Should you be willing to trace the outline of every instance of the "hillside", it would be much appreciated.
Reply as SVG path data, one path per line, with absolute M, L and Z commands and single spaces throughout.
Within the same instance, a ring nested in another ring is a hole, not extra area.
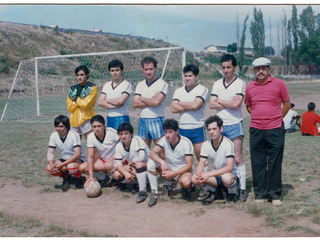
M 3 84 L 1 88 L 6 87 L 7 83 L 12 81 L 12 78 L 21 60 L 31 59 L 35 57 L 85 53 L 100 52 L 135 49 L 158 48 L 172 46 L 162 41 L 148 41 L 141 39 L 126 37 L 119 37 L 108 35 L 93 35 L 58 31 L 60 30 L 42 26 L 34 26 L 26 25 L 4 22 L 0 22 L 0 82 Z

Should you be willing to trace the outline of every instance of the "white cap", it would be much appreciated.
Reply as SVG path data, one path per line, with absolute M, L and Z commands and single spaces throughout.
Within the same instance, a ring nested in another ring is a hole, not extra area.
M 254 67 L 261 66 L 270 66 L 271 64 L 270 60 L 266 58 L 262 57 L 256 59 L 252 62 L 252 66 Z

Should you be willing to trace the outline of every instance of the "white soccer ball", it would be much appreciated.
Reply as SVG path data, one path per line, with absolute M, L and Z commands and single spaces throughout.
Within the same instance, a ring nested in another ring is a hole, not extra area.
M 99 196 L 101 192 L 101 187 L 98 181 L 93 181 L 89 182 L 89 183 L 87 187 L 85 187 L 85 191 L 87 195 L 87 197 L 92 198 Z

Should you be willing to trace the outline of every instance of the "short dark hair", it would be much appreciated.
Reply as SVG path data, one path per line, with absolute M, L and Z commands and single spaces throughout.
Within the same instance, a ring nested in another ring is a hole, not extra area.
M 109 62 L 108 67 L 109 72 L 110 70 L 110 68 L 113 67 L 120 67 L 121 70 L 125 69 L 124 68 L 123 64 L 120 60 L 116 59 L 113 59 L 113 60 Z
M 223 125 L 223 120 L 217 115 L 213 115 L 215 116 L 211 116 L 206 120 L 205 121 L 205 125 L 207 129 L 208 127 L 208 125 L 214 122 L 216 122 L 219 128 L 221 128 Z
M 54 120 L 54 126 L 57 127 L 58 127 L 58 126 L 61 122 L 69 131 L 70 129 L 70 122 L 68 117 L 63 115 L 61 115 L 57 116 Z
M 127 122 L 123 122 L 118 126 L 117 131 L 118 135 L 119 134 L 124 131 L 129 131 L 130 134 L 133 134 L 134 129 L 133 128 L 131 124 L 132 123 Z
M 186 65 L 183 69 L 183 73 L 185 73 L 191 71 L 195 76 L 199 74 L 199 69 L 197 65 L 195 64 L 190 64 Z
M 89 68 L 88 70 L 87 66 L 83 65 L 78 66 L 75 70 L 75 74 L 76 74 L 80 71 L 83 70 L 87 76 L 89 73 Z M 89 77 L 88 75 L 87 80 Z
M 234 68 L 235 67 L 237 66 L 237 61 L 235 57 L 233 55 L 229 54 L 226 54 L 222 56 L 221 61 L 221 66 L 223 62 L 227 62 L 231 61 L 231 62 Z
M 291 107 L 290 108 L 296 107 L 295 106 L 295 104 L 291 103 Z
M 166 119 L 163 124 L 163 130 L 168 130 L 173 129 L 171 130 L 177 131 L 179 129 L 179 125 L 177 120 L 173 119 Z
M 99 115 L 96 115 L 91 118 L 90 123 L 92 126 L 93 122 L 95 122 L 96 121 L 103 124 L 104 126 L 105 124 L 105 120 L 103 116 Z
M 308 110 L 311 111 L 313 111 L 314 110 L 316 106 L 314 102 L 309 102 L 308 106 Z
M 144 67 L 144 64 L 148 64 L 153 63 L 153 64 L 155 68 L 157 67 L 157 63 L 158 63 L 156 59 L 150 56 L 148 56 L 144 57 L 141 61 L 141 66 Z

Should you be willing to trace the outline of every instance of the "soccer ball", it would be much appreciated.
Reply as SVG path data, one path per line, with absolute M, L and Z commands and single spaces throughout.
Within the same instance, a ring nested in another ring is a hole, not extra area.
M 85 191 L 87 195 L 87 197 L 92 198 L 99 196 L 101 193 L 101 187 L 98 181 L 91 181 L 87 187 L 85 187 Z

